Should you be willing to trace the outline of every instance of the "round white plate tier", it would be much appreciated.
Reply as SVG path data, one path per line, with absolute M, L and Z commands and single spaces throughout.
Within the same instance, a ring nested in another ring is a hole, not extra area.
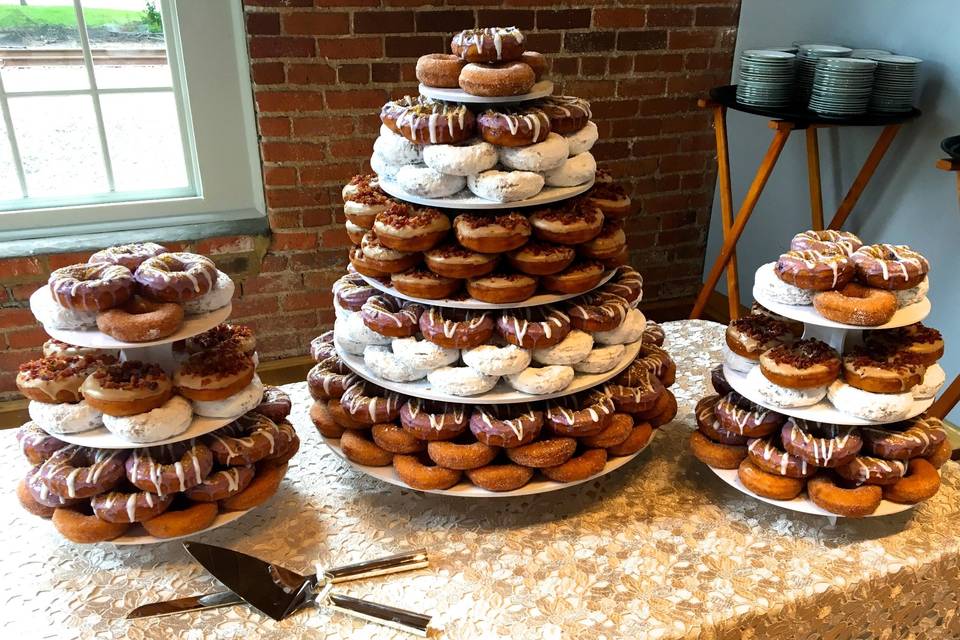
M 642 339 L 627 345 L 623 356 L 619 363 L 608 372 L 596 374 L 577 373 L 570 385 L 558 392 L 550 394 L 534 395 L 521 392 L 514 389 L 502 378 L 493 389 L 483 394 L 472 396 L 457 396 L 435 391 L 426 378 L 414 382 L 404 383 L 391 382 L 378 377 L 365 364 L 363 356 L 348 354 L 335 341 L 335 347 L 338 354 L 347 366 L 359 376 L 379 386 L 408 396 L 437 401 L 464 404 L 511 404 L 540 401 L 570 395 L 594 387 L 611 379 L 628 367 L 636 357 L 641 347 Z
M 549 293 L 537 294 L 523 301 L 511 303 L 489 303 L 470 298 L 460 300 L 447 298 L 439 299 L 429 299 L 410 296 L 399 292 L 391 285 L 370 277 L 361 275 L 370 285 L 379 290 L 395 297 L 427 305 L 448 308 L 454 308 L 480 310 L 497 310 L 539 306 L 551 304 L 571 299 L 589 292 L 608 282 L 616 273 L 617 269 L 610 269 L 604 275 L 600 282 L 590 290 L 573 294 L 553 294 Z
M 223 512 L 219 513 L 213 523 L 208 528 L 182 536 L 178 536 L 167 538 L 158 538 L 148 534 L 140 525 L 134 525 L 123 535 L 108 542 L 117 546 L 138 545 L 155 544 L 191 538 L 224 526 L 237 520 L 253 509 Z
M 134 343 L 117 340 L 95 329 L 85 330 L 69 330 L 52 328 L 44 324 L 44 331 L 52 337 L 65 343 L 85 347 L 107 349 L 136 349 L 167 344 L 194 336 L 218 325 L 229 317 L 232 309 L 232 304 L 201 315 L 185 316 L 183 322 L 176 332 L 162 339 L 146 342 Z M 50 315 L 48 310 L 56 304 L 48 287 L 44 286 L 34 292 L 30 298 L 30 308 L 35 317 L 41 322 Z
M 891 423 L 867 420 L 841 412 L 826 398 L 814 405 L 808 407 L 792 408 L 782 408 L 764 401 L 747 378 L 747 374 L 736 371 L 724 364 L 723 369 L 725 378 L 735 391 L 749 400 L 755 403 L 782 414 L 802 419 L 841 425 L 862 426 L 875 426 Z M 919 415 L 928 409 L 933 404 L 934 398 L 919 400 L 914 400 L 913 407 L 905 420 Z
M 579 481 L 564 483 L 551 480 L 541 476 L 536 476 L 526 485 L 513 491 L 499 492 L 489 491 L 474 485 L 465 479 L 448 490 L 421 490 L 410 487 L 397 476 L 392 466 L 376 467 L 360 465 L 349 460 L 341 451 L 338 439 L 332 439 L 321 436 L 324 442 L 338 456 L 356 470 L 390 484 L 410 490 L 447 496 L 481 498 L 503 498 L 532 495 L 556 491 L 575 486 L 606 475 L 624 466 L 645 450 L 656 436 L 657 430 L 654 430 L 649 442 L 641 449 L 632 455 L 609 458 L 603 470 L 599 473 Z
M 437 100 L 448 102 L 479 104 L 502 104 L 524 102 L 538 99 L 552 95 L 554 88 L 554 83 L 548 80 L 543 80 L 534 84 L 528 93 L 511 96 L 478 96 L 467 93 L 461 89 L 429 87 L 421 83 L 418 88 L 420 95 Z
M 590 189 L 594 183 L 592 179 L 588 182 L 580 185 L 569 187 L 544 187 L 539 193 L 528 199 L 511 202 L 498 202 L 484 199 L 475 195 L 467 189 L 445 198 L 434 198 L 424 197 L 408 193 L 395 182 L 381 178 L 379 184 L 380 188 L 390 195 L 407 202 L 437 208 L 444 208 L 468 210 L 511 210 L 523 207 L 528 207 L 544 205 L 568 199 L 583 193 Z
M 189 428 L 185 431 L 173 437 L 148 443 L 137 443 L 126 440 L 112 433 L 104 427 L 83 432 L 68 434 L 62 434 L 50 433 L 53 437 L 68 443 L 92 448 L 113 449 L 136 449 L 176 443 L 205 435 L 218 429 L 236 420 L 239 416 L 228 418 L 216 418 L 204 417 L 195 415 Z
M 835 518 L 841 518 L 846 517 L 826 510 L 813 503 L 807 496 L 805 491 L 792 500 L 777 500 L 761 496 L 751 491 L 740 482 L 737 469 L 727 470 L 706 466 L 715 474 L 727 484 L 743 493 L 766 503 L 792 511 Z M 864 517 L 876 517 L 890 515 L 908 510 L 916 506 L 915 504 L 900 504 L 886 500 L 882 500 L 876 511 Z

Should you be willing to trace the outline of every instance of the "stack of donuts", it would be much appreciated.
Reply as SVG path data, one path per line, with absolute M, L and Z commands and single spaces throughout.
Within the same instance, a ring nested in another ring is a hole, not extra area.
M 247 326 L 222 324 L 174 345 L 173 353 L 178 362 L 172 376 L 156 364 L 130 359 L 118 360 L 116 352 L 70 345 L 51 339 L 43 345 L 43 357 L 20 365 L 15 384 L 29 401 L 28 410 L 32 420 L 48 434 L 74 434 L 104 427 L 123 440 L 138 443 L 156 442 L 177 436 L 189 428 L 195 415 L 216 418 L 230 418 L 244 414 L 260 404 L 264 387 L 255 373 L 255 338 Z
M 576 482 L 601 473 L 610 457 L 634 454 L 646 445 L 654 429 L 671 421 L 677 413 L 676 399 L 667 387 L 674 383 L 676 367 L 662 349 L 663 334 L 658 327 L 649 327 L 647 351 L 610 382 L 578 394 L 554 400 L 519 404 L 470 406 L 463 404 L 433 402 L 392 393 L 355 376 L 336 353 L 332 331 L 315 338 L 310 349 L 318 363 L 308 384 L 315 401 L 310 411 L 311 420 L 325 438 L 339 440 L 339 448 L 350 461 L 367 466 L 392 466 L 400 481 L 419 490 L 446 490 L 465 479 L 479 487 L 495 492 L 516 490 L 531 481 L 537 471 L 551 481 Z
M 898 309 L 910 306 L 924 299 L 929 289 L 928 273 L 930 266 L 926 258 L 906 245 L 880 244 L 866 245 L 853 233 L 841 231 L 823 230 L 798 233 L 791 241 L 790 250 L 782 254 L 777 262 L 765 265 L 757 272 L 756 287 L 774 302 L 793 306 L 813 305 L 817 312 L 826 319 L 849 325 L 869 327 L 883 325 L 891 319 Z
M 342 191 L 347 232 L 354 245 L 348 254 L 352 268 L 365 276 L 382 279 L 402 294 L 423 299 L 441 299 L 461 295 L 464 289 L 468 295 L 483 302 L 502 303 L 523 301 L 538 292 L 573 294 L 593 290 L 610 269 L 627 262 L 627 240 L 621 220 L 630 212 L 630 199 L 606 172 L 599 171 L 595 186 L 581 197 L 530 212 L 464 213 L 452 218 L 441 211 L 398 202 L 381 191 L 376 176 L 355 176 Z
M 753 313 L 730 323 L 725 336 L 724 362 L 732 369 L 747 374 L 747 381 L 767 405 L 782 408 L 797 408 L 815 405 L 826 397 L 840 412 L 863 419 L 881 422 L 901 420 L 910 414 L 916 400 L 933 398 L 945 382 L 945 371 L 936 363 L 944 352 L 944 342 L 938 331 L 918 323 L 899 328 L 864 332 L 861 344 L 849 344 L 842 355 L 826 344 L 816 339 L 801 340 L 802 327 L 755 304 Z
M 556 394 L 571 385 L 578 374 L 604 373 L 623 363 L 628 347 L 646 337 L 646 343 L 640 347 L 641 357 L 658 355 L 670 361 L 668 355 L 651 343 L 662 331 L 656 323 L 649 323 L 636 307 L 642 296 L 642 278 L 632 268 L 621 267 L 614 279 L 590 293 L 559 304 L 491 312 L 431 307 L 382 294 L 353 273 L 345 276 L 334 284 L 336 342 L 345 352 L 362 357 L 367 368 L 380 379 L 404 384 L 426 378 L 433 390 L 455 396 L 473 396 L 491 391 L 502 378 L 515 390 L 532 395 Z M 307 376 L 312 389 L 321 387 L 326 371 L 320 363 Z
M 38 319 L 44 325 L 55 329 L 78 330 L 96 329 L 120 341 L 135 343 L 159 340 L 176 332 L 185 316 L 202 314 L 230 305 L 235 286 L 229 276 L 218 270 L 212 260 L 202 255 L 184 252 L 171 252 L 161 245 L 153 243 L 137 243 L 111 247 L 92 254 L 87 262 L 63 267 L 52 272 L 47 283 L 54 303 L 38 310 Z
M 876 427 L 856 427 L 822 423 L 786 416 L 752 403 L 731 389 L 720 366 L 712 371 L 712 383 L 716 394 L 705 397 L 695 407 L 697 430 L 691 433 L 689 443 L 693 455 L 706 464 L 717 469 L 737 469 L 740 482 L 753 493 L 774 500 L 794 500 L 805 490 L 810 501 L 829 512 L 849 517 L 862 517 L 874 513 L 883 499 L 902 504 L 913 504 L 930 498 L 938 491 L 940 484 L 938 469 L 952 454 L 941 420 L 923 415 L 908 420 Z
M 147 534 L 159 538 L 182 537 L 211 527 L 220 512 L 249 510 L 273 496 L 286 472 L 288 462 L 299 449 L 299 438 L 286 418 L 290 410 L 290 399 L 278 388 L 270 388 L 254 411 L 201 438 L 163 446 L 134 449 L 95 449 L 65 443 L 30 421 L 16 433 L 20 448 L 31 466 L 16 489 L 19 501 L 28 512 L 51 520 L 60 534 L 76 543 L 93 543 L 112 540 L 135 532 L 138 524 Z

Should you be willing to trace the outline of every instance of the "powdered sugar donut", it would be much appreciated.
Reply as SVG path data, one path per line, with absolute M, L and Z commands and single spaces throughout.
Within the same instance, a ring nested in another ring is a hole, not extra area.
M 915 287 L 903 290 L 897 290 L 893 291 L 897 299 L 898 308 L 902 308 L 918 302 L 927 296 L 929 289 L 929 280 L 927 276 Z
M 841 412 L 867 420 L 872 420 L 886 423 L 907 418 L 913 406 L 914 398 L 912 392 L 898 393 L 875 393 L 856 388 L 839 379 L 833 382 L 828 388 L 827 394 L 831 403 Z
M 397 357 L 388 346 L 368 345 L 364 351 L 364 364 L 380 378 L 395 382 L 410 382 L 424 378 L 428 371 L 409 366 Z
M 512 344 L 501 346 L 490 344 L 464 350 L 462 356 L 464 363 L 486 375 L 495 376 L 509 375 L 521 372 L 530 365 L 532 357 L 531 351 Z
M 354 355 L 362 355 L 367 344 L 347 337 L 346 323 L 350 318 L 337 318 L 334 323 L 335 343 L 347 353 Z
M 758 364 L 758 361 L 751 360 L 735 353 L 725 345 L 723 348 L 724 363 L 732 369 L 739 372 L 748 373 Z
M 231 278 L 225 273 L 217 270 L 217 278 L 210 290 L 205 294 L 193 300 L 188 300 L 182 304 L 185 314 L 190 315 L 197 315 L 209 312 L 226 306 L 231 303 L 232 298 L 235 291 L 235 285 Z
M 575 156 L 583 153 L 589 151 L 598 139 L 598 129 L 596 124 L 592 121 L 588 121 L 586 125 L 580 129 L 564 136 L 568 142 L 569 148 L 568 152 L 570 156 Z
M 380 135 L 375 141 L 373 146 L 374 152 L 379 154 L 386 162 L 396 165 L 401 165 L 422 162 L 423 155 L 421 146 L 396 133 L 381 125 Z
M 451 348 L 445 348 L 427 340 L 414 337 L 394 338 L 391 344 L 393 352 L 402 363 L 409 367 L 427 371 L 452 364 L 457 361 L 460 356 L 460 350 Z
M 523 147 L 501 147 L 499 151 L 500 162 L 508 168 L 525 171 L 544 172 L 558 168 L 565 163 L 569 155 L 569 142 L 561 135 L 551 132 L 544 141 Z
M 406 165 L 400 164 L 394 164 L 387 161 L 383 156 L 378 153 L 374 152 L 371 156 L 370 162 L 371 168 L 378 177 L 384 179 L 393 180 L 400 169 Z
M 568 187 L 583 184 L 594 178 L 596 167 L 596 161 L 590 152 L 584 152 L 567 159 L 562 166 L 544 173 L 545 182 L 548 186 L 561 187 Z
M 604 346 L 594 347 L 585 359 L 572 365 L 576 372 L 595 374 L 609 371 L 615 367 L 623 357 L 626 347 L 621 344 L 613 344 Z
M 795 306 L 803 306 L 812 305 L 812 296 L 814 292 L 798 288 L 783 281 L 773 272 L 777 262 L 773 262 L 765 265 L 756 272 L 755 287 L 774 301 Z
M 591 353 L 595 338 L 588 333 L 577 329 L 570 331 L 564 339 L 555 345 L 534 350 L 532 355 L 536 362 L 546 365 L 572 365 L 585 359 Z
M 946 383 L 945 372 L 939 364 L 934 364 L 926 369 L 922 382 L 914 386 L 911 390 L 915 399 L 926 399 L 933 398 L 940 389 Z
M 260 403 L 263 397 L 264 387 L 258 376 L 255 373 L 250 383 L 239 391 L 224 399 L 207 401 L 199 400 L 192 400 L 193 410 L 197 415 L 216 418 L 228 418 L 242 415 L 256 408 Z
M 635 308 L 629 309 L 623 322 L 615 329 L 608 331 L 599 331 L 593 333 L 593 337 L 596 342 L 607 345 L 618 344 L 626 344 L 635 342 L 641 338 L 646 327 L 646 319 L 643 313 Z
M 467 187 L 475 195 L 486 200 L 498 202 L 514 202 L 532 197 L 541 191 L 544 185 L 544 178 L 540 174 L 528 171 L 513 171 L 490 170 L 467 177 Z
M 148 412 L 127 416 L 103 416 L 103 424 L 110 432 L 127 441 L 141 443 L 153 442 L 173 437 L 182 433 L 190 427 L 194 413 L 191 406 L 191 402 L 181 396 L 174 395 L 162 405 Z
M 492 389 L 499 382 L 499 377 L 486 375 L 468 366 L 460 367 L 445 366 L 434 370 L 427 374 L 428 381 L 436 391 L 456 396 L 470 396 L 484 393 Z
M 396 174 L 395 180 L 399 186 L 409 193 L 423 197 L 440 198 L 450 196 L 462 190 L 466 185 L 465 177 L 443 174 L 422 164 L 415 165 L 409 164 L 399 169 Z
M 342 328 L 338 328 L 339 320 L 335 322 L 335 333 L 338 338 L 343 338 L 347 341 L 361 343 L 367 345 L 371 344 L 376 345 L 388 345 L 391 341 L 391 337 L 382 335 L 367 327 L 362 318 L 361 314 L 355 313 L 343 320 L 342 324 Z
M 518 391 L 534 395 L 542 395 L 554 393 L 561 391 L 571 384 L 576 374 L 571 366 L 551 365 L 542 367 L 529 367 L 520 373 L 508 375 L 507 379 L 511 386 Z
M 783 408 L 794 408 L 814 405 L 821 401 L 827 394 L 826 386 L 802 389 L 793 389 L 779 386 L 769 381 L 762 373 L 759 367 L 754 367 L 747 375 L 748 382 L 766 403 Z
M 31 419 L 46 432 L 52 434 L 64 434 L 77 433 L 103 427 L 103 414 L 84 401 L 76 403 L 63 403 L 55 404 L 30 401 L 28 407 L 28 412 Z
M 498 154 L 495 146 L 483 140 L 476 139 L 460 145 L 449 145 L 445 144 L 427 145 L 423 150 L 423 163 L 438 172 L 444 174 L 460 176 L 468 176 L 480 173 L 494 167 L 498 160 Z

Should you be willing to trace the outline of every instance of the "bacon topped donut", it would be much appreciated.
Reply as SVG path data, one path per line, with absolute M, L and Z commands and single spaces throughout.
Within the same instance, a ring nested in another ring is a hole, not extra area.
M 89 264 L 105 263 L 122 265 L 132 272 L 145 260 L 169 252 L 166 248 L 161 245 L 150 242 L 135 243 L 113 246 L 94 253 L 88 260 Z
M 513 147 L 524 146 L 544 141 L 550 132 L 550 122 L 548 116 L 542 110 L 534 108 L 497 110 L 489 109 L 480 115 L 477 120 L 480 136 L 486 141 L 496 145 Z
M 341 198 L 345 201 L 353 194 L 357 192 L 362 188 L 369 188 L 379 190 L 379 178 L 374 174 L 363 174 L 353 176 L 349 182 L 341 189 Z
M 780 345 L 762 353 L 759 360 L 762 374 L 771 382 L 782 387 L 799 389 L 823 386 L 829 384 L 838 377 L 841 365 L 840 358 L 836 351 L 824 342 L 814 339 L 807 339 L 788 344 Z
M 725 333 L 725 340 L 728 348 L 739 356 L 755 361 L 759 360 L 761 353 L 776 346 L 790 343 L 798 337 L 793 334 L 788 325 L 775 319 L 762 315 L 747 315 L 731 322 Z
M 174 383 L 181 395 L 192 400 L 222 400 L 245 388 L 253 379 L 255 368 L 251 357 L 235 349 L 222 346 L 217 348 L 195 354 L 182 363 L 174 375 Z
M 78 264 L 60 268 L 52 272 L 48 280 L 50 291 L 59 305 L 65 308 L 86 311 L 102 311 L 121 305 L 132 296 L 134 288 L 134 279 L 129 269 L 123 266 L 105 263 Z
M 115 362 L 113 356 L 51 356 L 21 364 L 16 379 L 17 387 L 24 396 L 33 401 L 48 403 L 79 402 L 82 398 L 80 388 L 86 377 L 100 365 Z
M 143 295 L 158 301 L 179 303 L 198 298 L 209 291 L 217 279 L 217 270 L 213 261 L 202 255 L 184 252 L 162 254 L 148 259 L 141 263 L 134 274 L 134 278 L 138 284 Z
M 918 362 L 927 366 L 932 366 L 944 355 L 944 341 L 942 335 L 938 330 L 924 326 L 921 322 L 906 326 L 892 329 L 864 332 L 864 343 L 869 346 L 877 345 L 909 355 Z
M 842 361 L 844 381 L 854 387 L 876 393 L 900 393 L 908 391 L 921 382 L 927 367 L 907 354 L 874 344 L 873 346 L 858 345 L 851 348 L 844 353 Z
M 470 349 L 486 343 L 491 337 L 494 327 L 493 319 L 487 313 L 470 310 L 466 311 L 436 307 L 431 307 L 420 316 L 419 323 L 420 330 L 426 340 L 444 348 L 463 349 Z
M 631 200 L 622 186 L 616 183 L 602 183 L 598 180 L 585 196 L 588 203 L 600 209 L 606 218 L 621 219 L 629 214 L 631 206 Z
M 834 252 L 827 253 L 815 251 L 799 251 L 791 250 L 781 255 L 775 267 L 775 274 L 784 282 L 805 290 L 825 291 L 844 287 L 853 278 L 855 271 L 853 264 L 846 254 Z
M 862 247 L 852 254 L 851 258 L 856 266 L 856 274 L 859 280 L 870 286 L 890 290 L 904 290 L 917 286 L 929 272 L 930 264 L 925 257 L 905 245 L 877 244 Z
M 386 210 L 377 214 L 373 226 L 377 238 L 387 247 L 406 252 L 424 251 L 432 248 L 444 237 L 451 226 L 449 218 L 435 209 L 417 207 L 395 202 L 389 205 Z
M 791 241 L 790 250 L 801 251 L 811 250 L 826 253 L 835 253 L 839 252 L 850 256 L 864 244 L 861 239 L 851 232 L 832 230 L 810 230 L 796 234 Z
M 94 408 L 110 416 L 126 416 L 147 412 L 164 404 L 172 395 L 172 383 L 165 371 L 158 365 L 129 360 L 119 363 L 102 362 L 84 381 L 80 389 L 87 403 Z
M 231 348 L 248 355 L 252 354 L 256 348 L 256 339 L 251 328 L 245 325 L 222 323 L 204 332 L 186 339 L 183 344 L 183 348 L 186 353 L 190 354 L 213 350 L 220 348 Z
M 515 27 L 494 27 L 464 30 L 454 35 L 451 41 L 451 50 L 453 54 L 468 62 L 491 62 L 512 61 L 520 58 L 525 50 L 523 33 Z
M 571 328 L 571 320 L 567 314 L 550 306 L 544 307 L 529 307 L 505 311 L 497 321 L 497 333 L 507 342 L 527 349 L 551 347 L 559 343 L 569 334 Z

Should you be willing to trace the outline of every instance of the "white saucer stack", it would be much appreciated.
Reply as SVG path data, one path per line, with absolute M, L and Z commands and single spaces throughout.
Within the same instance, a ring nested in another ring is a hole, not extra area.
M 752 106 L 776 108 L 788 106 L 792 100 L 796 58 L 792 53 L 775 50 L 761 50 L 745 50 L 741 55 L 736 96 L 739 103 Z
M 887 54 L 876 54 L 868 57 L 878 63 L 875 75 L 873 91 L 869 101 L 870 110 L 883 113 L 899 113 L 911 111 L 918 80 L 919 65 L 923 60 L 910 56 Z
M 867 111 L 873 89 L 874 79 L 874 71 L 878 65 L 875 61 L 866 59 L 841 57 L 828 57 L 817 60 L 809 104 L 810 110 L 821 114 L 835 116 L 847 116 L 863 114 Z
M 851 55 L 852 49 L 843 46 L 830 44 L 818 44 L 798 43 L 797 57 L 798 61 L 796 94 L 800 102 L 804 104 L 808 101 L 812 90 L 817 62 L 823 58 L 845 58 Z

